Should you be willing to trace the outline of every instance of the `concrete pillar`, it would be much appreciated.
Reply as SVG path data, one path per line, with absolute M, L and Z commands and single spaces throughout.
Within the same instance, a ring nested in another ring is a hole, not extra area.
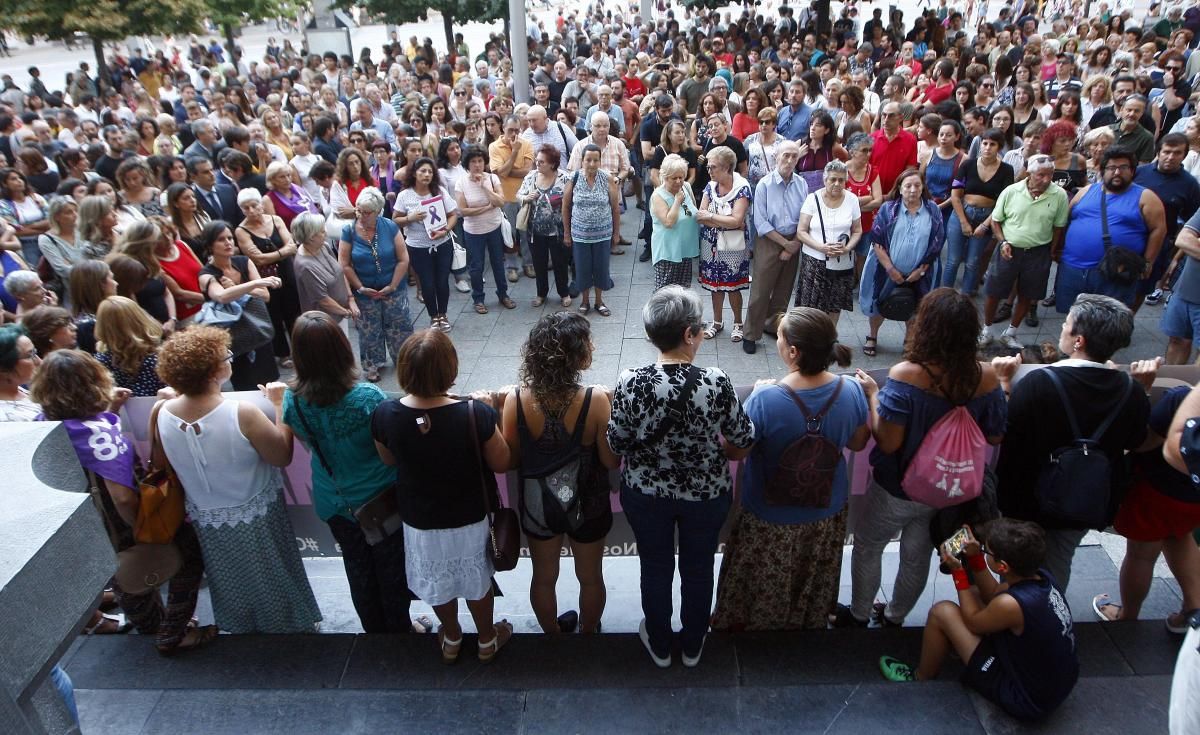
M 336 24 L 331 0 L 313 0 L 312 5 L 312 10 L 315 22 L 315 28 L 323 30 L 331 30 L 336 28 Z
M 517 104 L 530 101 L 530 70 L 528 58 L 528 38 L 526 22 L 526 12 L 523 0 L 508 0 L 508 16 L 510 31 L 511 58 L 513 66 L 514 86 L 514 99 Z

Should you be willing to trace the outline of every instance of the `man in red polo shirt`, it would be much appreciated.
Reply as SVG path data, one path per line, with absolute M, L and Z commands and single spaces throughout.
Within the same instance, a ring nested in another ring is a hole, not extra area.
M 873 142 L 870 165 L 879 171 L 880 185 L 885 197 L 891 192 L 896 180 L 905 169 L 917 167 L 917 141 L 913 134 L 901 128 L 901 109 L 899 103 L 890 100 L 883 106 L 881 114 L 882 128 L 871 134 Z

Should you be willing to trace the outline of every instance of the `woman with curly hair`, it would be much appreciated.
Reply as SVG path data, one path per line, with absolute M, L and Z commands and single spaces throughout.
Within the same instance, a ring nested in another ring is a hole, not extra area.
M 96 311 L 94 332 L 97 346 L 96 359 L 109 370 L 116 385 L 129 390 L 137 397 L 152 397 L 165 385 L 157 375 L 157 351 L 163 336 L 163 328 L 134 301 L 123 296 L 112 296 L 101 302 Z
M 522 351 L 519 386 L 509 394 L 503 408 L 502 430 L 511 452 L 511 468 L 518 470 L 520 481 L 520 513 L 534 566 L 529 599 L 539 623 L 545 633 L 571 632 L 576 617 L 569 613 L 558 619 L 555 589 L 564 536 L 570 539 L 580 591 L 578 621 L 582 633 L 598 633 L 606 596 L 602 572 L 604 539 L 612 524 L 608 470 L 617 468 L 619 460 L 609 447 L 605 433 L 611 409 L 607 393 L 582 386 L 582 373 L 591 365 L 593 346 L 588 319 L 574 312 L 560 311 L 543 316 L 531 331 Z
M 856 528 L 852 561 L 852 601 L 850 607 L 839 606 L 837 620 L 840 625 L 866 626 L 872 619 L 881 625 L 901 626 L 927 584 L 931 543 L 928 527 L 937 509 L 908 499 L 902 480 L 922 441 L 933 425 L 956 406 L 965 406 L 989 443 L 995 445 L 1002 440 L 1007 417 L 1005 392 L 991 363 L 977 361 L 976 337 L 981 327 L 979 314 L 972 298 L 947 287 L 934 290 L 921 300 L 906 347 L 904 360 L 892 367 L 882 389 L 861 369 L 857 375 L 870 404 L 869 422 L 876 445 L 871 453 L 872 479 L 866 498 L 867 510 Z M 900 534 L 900 562 L 893 591 L 887 604 L 874 602 L 880 584 L 883 547 Z
M 201 544 L 216 625 L 230 633 L 311 633 L 322 618 L 306 576 L 286 511 L 280 468 L 292 463 L 293 435 L 282 419 L 285 384 L 270 382 L 260 388 L 275 408 L 270 419 L 254 403 L 225 398 L 220 387 L 233 376 L 229 331 L 214 327 L 196 326 L 174 335 L 159 350 L 159 375 L 180 396 L 160 403 L 152 417 L 161 438 L 163 457 L 175 470 L 184 491 L 187 516 Z

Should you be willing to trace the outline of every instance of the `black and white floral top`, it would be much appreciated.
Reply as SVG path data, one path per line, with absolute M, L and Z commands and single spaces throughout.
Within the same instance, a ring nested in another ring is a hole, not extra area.
M 612 412 L 607 434 L 613 451 L 624 458 L 622 481 L 631 488 L 661 498 L 697 501 L 712 499 L 733 491 L 728 462 L 721 448 L 720 435 L 737 447 L 747 447 L 754 442 L 754 426 L 745 412 L 727 375 L 717 368 L 679 364 L 653 365 L 623 371 L 614 390 Z M 685 411 L 684 419 L 674 424 L 664 439 L 651 447 L 644 442 L 654 436 L 667 414 L 667 409 L 678 397 L 691 370 L 700 371 L 699 385 Z

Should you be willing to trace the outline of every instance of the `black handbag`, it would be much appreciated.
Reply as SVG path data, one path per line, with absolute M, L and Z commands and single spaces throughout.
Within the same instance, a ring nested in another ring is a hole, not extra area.
M 1146 267 L 1146 261 L 1142 255 L 1128 248 L 1113 244 L 1108 225 L 1106 201 L 1108 196 L 1101 184 L 1100 197 L 1100 213 L 1102 225 L 1102 239 L 1104 254 L 1098 265 L 1099 273 L 1108 281 L 1125 286 L 1133 285 L 1141 279 Z
M 917 308 L 918 302 L 915 286 L 909 283 L 897 284 L 888 295 L 878 301 L 876 306 L 879 314 L 888 320 L 899 321 L 907 321 L 912 318 Z
M 388 538 L 401 529 L 403 525 L 395 485 L 390 486 L 374 496 L 357 508 L 350 508 L 368 545 L 375 546 Z M 296 411 L 309 437 L 309 442 L 323 468 L 334 482 L 335 492 L 342 497 L 333 469 L 324 456 L 317 438 L 300 407 L 298 396 L 295 402 Z
M 511 508 L 499 507 L 493 510 L 485 474 L 486 468 L 478 440 L 474 410 L 474 400 L 469 400 L 467 404 L 469 416 L 470 435 L 480 470 L 480 479 L 489 531 L 487 542 L 487 552 L 493 563 L 495 571 L 507 571 L 515 568 L 519 557 L 520 545 L 520 526 L 516 511 Z

